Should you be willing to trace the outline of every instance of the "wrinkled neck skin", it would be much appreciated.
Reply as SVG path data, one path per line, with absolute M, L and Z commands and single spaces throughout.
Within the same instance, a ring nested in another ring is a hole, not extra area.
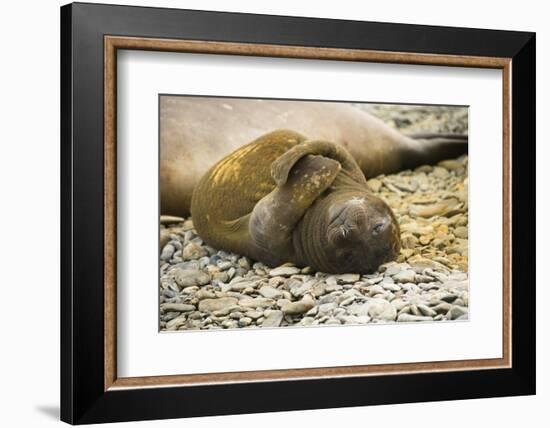
M 330 273 L 370 273 L 376 271 L 379 265 L 397 257 L 400 249 L 400 238 L 399 227 L 392 211 L 384 202 L 366 190 L 365 186 L 357 183 L 347 182 L 340 186 L 332 188 L 319 198 L 315 202 L 307 211 L 295 229 L 293 235 L 293 244 L 296 261 L 299 265 L 311 266 L 318 271 Z M 339 237 L 341 224 L 351 224 L 354 233 L 342 229 L 342 233 Z M 345 210 L 339 208 L 343 206 Z
M 298 224 L 293 233 L 293 243 L 295 256 L 297 265 L 302 266 L 310 266 L 319 271 L 325 272 L 329 272 L 333 271 L 332 263 L 326 259 L 324 252 L 317 250 L 320 248 L 326 247 L 328 243 L 328 237 L 326 233 L 329 223 L 328 218 L 321 214 L 329 209 L 332 200 L 339 197 L 338 193 L 333 193 L 328 196 L 318 199 L 306 212 L 304 216 Z

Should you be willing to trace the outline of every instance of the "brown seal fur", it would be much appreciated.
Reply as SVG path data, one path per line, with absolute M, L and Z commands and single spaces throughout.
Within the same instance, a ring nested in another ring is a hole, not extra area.
M 381 200 L 368 191 L 366 179 L 353 157 L 341 146 L 321 140 L 309 140 L 294 131 L 279 130 L 267 134 L 235 151 L 211 167 L 196 186 L 192 199 L 191 212 L 197 233 L 211 246 L 245 255 L 272 266 L 291 261 L 300 266 L 310 266 L 319 271 L 332 272 L 372 272 L 381 264 L 396 257 L 400 247 L 398 224 L 390 208 Z
M 215 163 L 233 151 L 266 133 L 279 129 L 291 129 L 310 138 L 334 142 L 345 147 L 353 157 L 365 175 L 369 178 L 384 173 L 389 173 L 458 156 L 466 151 L 468 145 L 444 138 L 416 140 L 401 134 L 370 114 L 344 103 L 330 102 L 316 102 L 175 96 L 161 96 L 160 103 L 160 174 L 161 213 L 182 216 L 189 215 L 192 191 L 201 177 Z

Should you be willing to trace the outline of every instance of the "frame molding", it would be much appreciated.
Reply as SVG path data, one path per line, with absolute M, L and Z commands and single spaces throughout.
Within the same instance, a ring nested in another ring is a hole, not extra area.
M 399 374 L 459 370 L 507 368 L 511 367 L 511 320 L 510 316 L 511 298 L 510 230 L 507 225 L 511 216 L 509 171 L 510 167 L 509 151 L 510 147 L 510 78 L 511 58 L 385 52 L 366 50 L 237 43 L 108 36 L 104 36 L 104 130 L 105 163 L 104 170 L 105 194 L 104 283 L 105 367 L 105 392 L 109 389 L 226 383 L 321 378 Z M 117 53 L 118 49 L 249 56 L 255 56 L 371 62 L 437 65 L 502 69 L 503 93 L 503 199 L 503 358 L 415 363 L 345 366 L 299 369 L 268 370 L 224 373 L 118 378 L 116 373 L 116 182 L 116 105 Z
M 531 33 L 242 14 L 86 4 L 73 4 L 61 7 L 61 289 L 61 419 L 72 424 L 286 410 L 531 394 L 535 393 L 535 192 L 535 35 Z M 232 373 L 116 379 L 116 139 L 116 49 L 133 49 L 204 53 L 499 68 L 503 70 L 504 253 L 503 316 L 503 359 Z M 220 398 L 217 408 L 208 407 L 205 396 Z M 311 391 L 331 391 L 321 398 Z M 517 172 L 512 179 L 511 164 Z M 268 394 L 271 400 L 258 400 Z

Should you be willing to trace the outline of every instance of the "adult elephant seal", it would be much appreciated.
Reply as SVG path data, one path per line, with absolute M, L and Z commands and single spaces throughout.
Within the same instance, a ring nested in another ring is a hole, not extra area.
M 199 180 L 210 167 L 231 152 L 265 134 L 277 129 L 291 129 L 312 139 L 330 141 L 346 148 L 368 178 L 442 160 L 459 156 L 467 151 L 467 141 L 463 137 L 435 136 L 425 136 L 421 139 L 410 138 L 396 131 L 375 117 L 349 104 L 333 102 L 316 102 L 176 96 L 160 96 L 160 174 L 161 214 L 184 216 L 189 214 L 192 192 Z
M 265 135 L 235 151 L 213 166 L 202 178 L 193 192 L 191 212 L 197 233 L 211 246 L 245 255 L 271 266 L 290 261 L 299 266 L 310 266 L 319 271 L 338 273 L 348 272 L 367 273 L 375 271 L 379 265 L 396 257 L 400 249 L 399 226 L 390 208 L 381 200 L 368 191 L 366 180 L 357 163 L 344 147 L 321 140 L 309 140 L 294 131 L 278 130 Z

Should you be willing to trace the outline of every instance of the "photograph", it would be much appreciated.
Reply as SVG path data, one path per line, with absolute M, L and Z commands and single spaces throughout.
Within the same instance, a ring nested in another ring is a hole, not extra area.
M 339 101 L 202 96 L 179 94 L 159 94 L 159 328 L 160 332 L 288 327 L 357 326 L 427 322 L 467 322 L 469 318 L 468 244 L 468 106 L 383 103 L 367 100 Z

